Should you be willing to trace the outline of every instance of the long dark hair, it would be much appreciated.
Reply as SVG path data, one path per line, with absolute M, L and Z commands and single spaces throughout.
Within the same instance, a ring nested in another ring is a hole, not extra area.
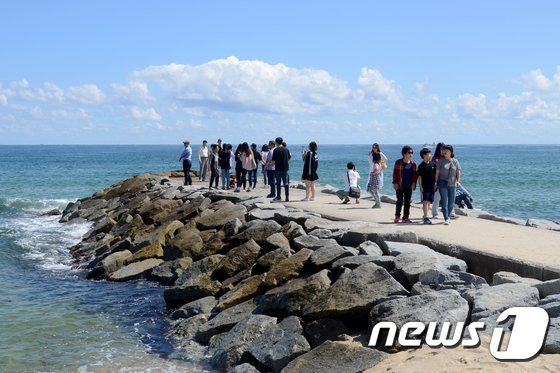
M 445 144 L 443 142 L 439 142 L 437 145 L 434 153 L 433 158 L 437 158 L 437 159 L 441 158 L 441 149 Z

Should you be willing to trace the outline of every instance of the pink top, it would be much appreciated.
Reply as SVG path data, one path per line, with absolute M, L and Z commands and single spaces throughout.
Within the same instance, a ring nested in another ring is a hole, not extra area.
M 248 157 L 245 153 L 246 152 L 243 152 L 240 157 L 242 164 L 243 169 L 248 170 L 252 170 L 254 169 L 253 164 L 253 155 L 252 151 Z

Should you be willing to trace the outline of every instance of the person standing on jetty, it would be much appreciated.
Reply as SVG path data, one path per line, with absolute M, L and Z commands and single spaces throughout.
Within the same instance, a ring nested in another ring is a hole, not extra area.
M 442 148 L 442 157 L 437 164 L 435 180 L 436 179 L 435 187 L 439 190 L 441 200 L 444 219 L 444 225 L 450 225 L 450 215 L 453 211 L 455 201 L 456 187 L 460 182 L 461 178 L 461 168 L 458 160 L 454 157 L 452 145 L 444 145 Z
M 423 206 L 423 224 L 432 224 L 432 221 L 429 219 L 428 214 L 430 210 L 430 204 L 434 202 L 435 188 L 435 180 L 436 166 L 431 160 L 431 151 L 427 148 L 423 148 L 420 153 L 423 160 L 421 164 L 418 167 L 418 176 Z
M 402 218 L 402 223 L 413 223 L 410 219 L 409 220 L 412 191 L 416 189 L 417 169 L 415 162 L 412 160 L 413 150 L 410 146 L 407 145 L 402 148 L 401 153 L 403 158 L 396 161 L 393 172 L 393 186 L 396 191 L 397 201 L 394 222 L 399 223 L 401 216 L 401 211 L 404 203 L 404 212 Z
M 374 152 L 371 157 L 370 172 L 368 187 L 368 190 L 372 195 L 376 203 L 371 208 L 381 208 L 381 202 L 379 192 L 383 185 L 382 163 L 382 159 L 380 153 Z
M 215 189 L 218 189 L 219 179 L 219 173 L 220 175 L 219 166 L 220 157 L 219 154 L 219 146 L 216 144 L 212 144 L 211 149 L 212 147 L 212 152 L 210 156 L 210 172 L 211 174 L 210 179 L 209 188 L 211 191 L 213 183 L 215 182 Z
M 190 171 L 192 166 L 192 150 L 190 146 L 190 142 L 187 138 L 183 142 L 183 144 L 185 148 L 180 157 L 179 160 L 180 161 L 182 160 L 184 176 L 185 182 L 184 180 L 184 185 L 192 185 L 192 180 L 190 175 Z
M 198 153 L 199 167 L 199 182 L 204 182 L 206 178 L 206 176 L 208 169 L 208 164 L 209 150 L 207 144 L 207 140 L 203 140 L 202 145 Z
M 220 153 L 220 165 L 222 180 L 222 190 L 230 190 L 229 185 L 231 162 L 230 160 L 232 156 L 232 144 L 224 144 L 222 151 Z
M 302 180 L 304 180 L 306 188 L 306 197 L 301 201 L 314 201 L 315 197 L 315 182 L 318 178 L 317 172 L 318 166 L 318 157 L 317 153 L 318 147 L 316 142 L 313 141 L 309 143 L 309 151 L 306 151 L 302 146 L 302 153 L 303 167 Z
M 352 161 L 347 164 L 347 171 L 345 172 L 343 177 L 345 185 L 344 189 L 340 190 L 336 192 L 337 197 L 343 201 L 342 204 L 347 204 L 350 200 L 349 195 L 351 187 L 359 188 L 358 183 L 359 178 L 360 180 L 360 174 L 357 172 L 356 167 Z M 359 198 L 355 198 L 355 204 L 359 204 Z
M 439 193 L 435 193 L 434 198 L 434 200 L 432 204 L 432 216 L 433 220 L 438 218 L 438 213 L 440 206 L 441 199 Z M 436 167 L 437 169 L 437 165 L 439 161 L 442 156 L 441 152 L 441 148 L 445 145 L 443 142 L 439 142 L 436 147 L 435 151 L 432 158 L 432 162 Z
M 263 161 L 262 160 L 261 154 L 259 153 L 257 149 L 257 145 L 254 143 L 251 144 L 251 149 L 253 156 L 255 167 L 254 169 L 250 171 L 249 176 L 249 186 L 250 188 L 252 184 L 252 189 L 256 189 L 257 179 L 257 175 L 259 166 L 259 162 Z
M 283 145 L 283 140 L 280 136 L 275 139 L 276 147 L 273 152 L 272 161 L 275 167 L 275 172 L 274 174 L 276 186 L 276 195 L 273 201 L 281 201 L 281 183 L 283 183 L 285 190 L 285 202 L 289 201 L 289 161 L 291 157 L 289 150 Z
M 267 196 L 267 198 L 275 198 L 276 194 L 276 190 L 275 183 L 276 185 L 275 176 L 275 165 L 272 159 L 274 151 L 276 148 L 274 141 L 270 140 L 268 146 L 269 150 L 267 156 L 266 162 L 266 166 L 268 182 L 270 186 L 270 192 Z
M 241 178 L 237 182 L 237 187 L 233 192 L 240 192 L 242 185 L 244 190 L 247 183 L 247 176 L 251 171 L 255 169 L 255 161 L 251 150 L 248 143 L 244 142 L 241 147 L 241 151 L 238 157 L 241 163 Z M 248 183 L 248 187 L 246 191 L 250 193 L 251 187 L 251 181 L 249 178 Z
M 245 185 L 240 184 L 242 175 L 243 167 L 241 159 L 242 150 L 243 144 L 240 143 L 236 149 L 234 156 L 235 156 L 235 163 L 236 183 L 236 187 L 234 191 L 234 192 L 238 192 L 240 191 L 240 187 L 243 186 L 245 189 Z
M 388 163 L 387 165 L 388 159 L 384 153 L 382 152 L 378 143 L 374 143 L 371 150 L 368 154 L 368 161 L 370 165 L 370 176 L 373 171 L 374 171 L 374 167 L 375 167 L 373 158 L 374 154 L 378 154 L 380 158 L 381 172 L 380 178 L 381 176 L 381 185 L 380 189 L 382 188 L 383 184 L 383 170 L 387 169 L 388 165 Z M 368 180 L 368 192 L 370 188 L 370 181 L 372 180 Z
M 265 188 L 268 184 L 268 180 L 266 166 L 267 157 L 268 157 L 269 148 L 267 144 L 263 144 L 265 145 L 262 145 L 261 150 L 262 170 L 264 186 Z

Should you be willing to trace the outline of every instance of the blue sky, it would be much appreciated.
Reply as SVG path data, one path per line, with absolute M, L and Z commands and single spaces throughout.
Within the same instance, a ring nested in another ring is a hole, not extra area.
M 230 142 L 247 141 L 263 142 L 280 134 L 290 143 L 303 143 L 313 140 L 323 143 L 417 143 L 440 141 L 452 143 L 558 143 L 560 136 L 560 27 L 557 20 L 559 1 L 477 1 L 461 2 L 439 1 L 281 1 L 27 1 L 3 1 L 0 16 L 0 144 L 179 144 L 186 136 L 194 142 L 221 137 Z

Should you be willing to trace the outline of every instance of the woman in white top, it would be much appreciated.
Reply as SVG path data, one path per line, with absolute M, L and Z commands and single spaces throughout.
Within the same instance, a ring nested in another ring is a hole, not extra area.
M 388 159 L 382 151 L 381 153 L 380 147 L 378 143 L 374 143 L 372 146 L 372 150 L 368 153 L 368 161 L 370 165 L 370 177 L 368 181 L 368 190 L 373 196 L 375 189 L 374 191 L 373 184 L 371 178 L 372 173 L 375 173 L 377 168 L 380 166 L 381 172 L 377 178 L 381 183 L 377 186 L 378 190 L 381 190 L 383 186 L 383 172 L 388 166 Z M 374 153 L 379 154 L 380 160 L 378 164 L 374 159 Z
M 350 187 L 359 188 L 358 181 L 360 178 L 360 176 L 356 169 L 355 165 L 351 162 L 347 164 L 347 172 L 345 172 L 343 177 L 345 185 L 345 188 L 336 192 L 336 195 L 341 199 L 343 204 L 347 204 L 350 200 L 349 195 Z M 356 198 L 355 202 L 359 205 L 359 198 Z

